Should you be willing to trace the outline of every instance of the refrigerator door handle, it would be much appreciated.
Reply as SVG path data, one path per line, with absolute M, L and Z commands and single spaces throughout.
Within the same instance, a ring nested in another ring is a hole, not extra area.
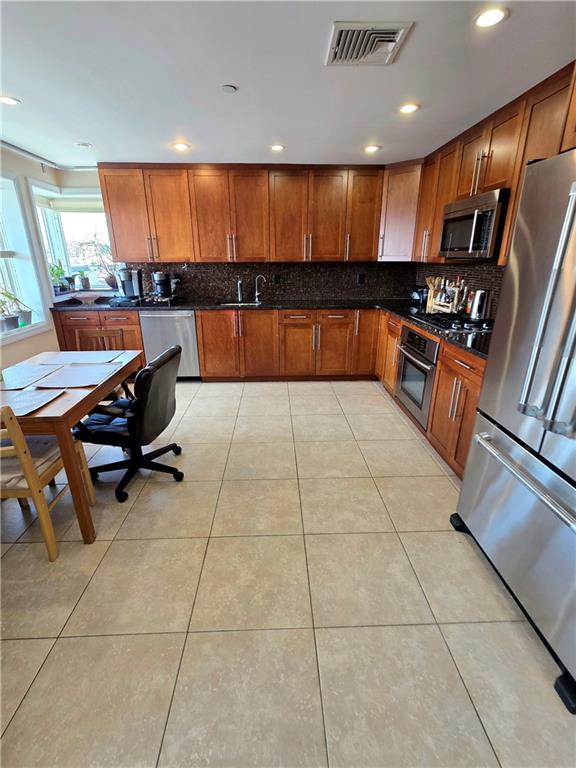
M 576 438 L 576 407 L 571 421 L 554 420 L 560 400 L 565 390 L 566 384 L 570 379 L 569 375 L 571 366 L 576 354 L 576 314 L 575 312 L 565 342 L 562 355 L 558 363 L 549 395 L 547 391 L 546 399 L 548 403 L 543 419 L 545 428 L 550 431 L 571 438 Z
M 546 290 L 541 314 L 539 320 L 537 329 L 521 391 L 517 407 L 519 412 L 532 417 L 541 419 L 546 408 L 546 402 L 539 406 L 529 402 L 530 395 L 548 323 L 549 316 L 551 311 L 570 237 L 574 222 L 576 207 L 576 182 L 573 182 L 569 193 L 567 207 L 553 264 Z
M 484 449 L 489 453 L 503 466 L 523 485 L 530 491 L 567 526 L 576 532 L 576 520 L 571 516 L 570 512 L 549 495 L 546 489 L 529 476 L 511 459 L 497 448 L 493 443 L 491 437 L 488 433 L 477 433 L 474 440 Z

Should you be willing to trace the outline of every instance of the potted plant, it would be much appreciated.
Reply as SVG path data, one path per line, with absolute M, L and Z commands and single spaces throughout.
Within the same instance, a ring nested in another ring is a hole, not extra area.
M 54 291 L 55 295 L 61 292 L 62 284 L 64 277 L 65 273 L 60 260 L 58 260 L 57 264 L 49 264 L 49 272 L 53 286 Z
M 17 329 L 21 325 L 30 325 L 32 318 L 32 310 L 13 294 L 5 289 L 0 289 L 0 330 L 4 332 Z
M 114 290 L 118 287 L 111 257 L 111 253 L 109 245 L 100 241 L 96 236 L 90 239 L 73 243 L 69 248 L 69 252 L 75 264 L 87 264 L 94 270 L 98 270 L 106 283 Z
M 90 279 L 84 270 L 80 270 L 77 274 L 79 278 L 80 282 L 80 288 L 83 290 L 90 290 Z

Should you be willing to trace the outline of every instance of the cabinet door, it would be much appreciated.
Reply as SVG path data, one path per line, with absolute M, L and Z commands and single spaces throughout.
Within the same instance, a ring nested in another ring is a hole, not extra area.
M 416 230 L 412 260 L 427 262 L 430 252 L 430 244 L 435 204 L 438 165 L 434 156 L 430 161 L 425 162 L 422 168 L 418 204 Z
M 230 207 L 232 234 L 232 253 L 234 261 L 269 261 L 269 213 L 268 172 L 264 170 L 229 170 Z
M 236 377 L 240 375 L 240 368 L 238 334 L 238 319 L 236 311 L 218 311 L 197 311 L 196 318 L 200 367 L 201 375 L 207 377 Z
M 451 417 L 457 385 L 459 380 L 458 373 L 450 366 L 441 360 L 436 371 L 436 383 L 428 429 L 431 442 L 444 458 L 448 458 L 452 444 L 455 427 L 455 423 Z
M 456 197 L 467 197 L 474 194 L 477 186 L 477 180 L 481 158 L 485 150 L 485 126 L 481 125 L 471 130 L 465 134 L 461 140 L 460 156 L 457 181 L 456 186 Z
M 479 398 L 481 385 L 480 380 L 460 377 L 461 384 L 457 387 L 453 409 L 456 424 L 455 439 L 451 452 L 451 464 L 459 474 L 463 475 L 468 454 L 474 432 L 474 427 L 476 416 L 476 409 Z
M 375 374 L 382 383 L 385 370 L 388 330 L 388 317 L 387 313 L 383 311 L 379 311 L 378 326 L 378 339 L 375 368 Z
M 432 231 L 431 244 L 428 261 L 442 260 L 438 255 L 443 224 L 444 208 L 446 204 L 453 201 L 455 196 L 455 192 L 457 161 L 457 149 L 454 144 L 440 152 L 438 156 L 438 170 Z
M 348 171 L 344 170 L 311 170 L 310 175 L 309 198 L 309 214 L 308 218 L 310 239 L 309 246 L 309 258 L 313 261 L 342 261 L 344 257 Z
M 523 100 L 507 106 L 495 113 L 489 121 L 486 140 L 486 153 L 482 160 L 478 191 L 486 191 L 506 187 L 511 187 L 513 183 L 516 160 L 519 149 L 520 136 L 525 104 Z
M 150 231 L 152 238 L 153 257 L 155 261 L 172 262 L 194 261 L 194 256 L 191 213 L 187 170 L 157 169 L 144 169 L 144 178 Z
M 354 313 L 354 328 L 352 373 L 358 375 L 370 375 L 374 374 L 378 341 L 378 330 L 379 310 L 356 310 Z
M 345 247 L 344 257 L 348 261 L 368 261 L 377 259 L 379 230 L 382 199 L 382 172 L 371 169 L 365 170 L 348 170 Z
M 561 151 L 564 151 L 576 148 L 576 65 L 573 65 L 573 72 L 570 90 L 570 100 L 568 106 L 567 114 L 561 147 Z
M 277 376 L 279 372 L 278 331 L 277 312 L 264 310 L 239 311 L 240 367 L 241 375 L 246 377 Z
M 274 170 L 269 172 L 270 216 L 270 260 L 275 261 L 304 261 L 307 257 L 307 248 L 306 237 L 308 233 L 308 196 L 309 176 L 308 171 L 292 171 Z
M 228 181 L 228 171 L 224 169 L 214 169 L 198 170 L 188 170 L 189 185 L 192 213 L 192 220 L 195 249 L 195 260 L 201 262 L 219 262 L 232 260 L 229 190 Z
M 382 384 L 394 395 L 396 387 L 396 383 L 398 367 L 398 349 L 400 337 L 400 328 L 399 324 L 393 323 L 393 326 L 389 320 L 383 376 Z
M 319 311 L 318 316 L 316 346 L 316 374 L 321 375 L 346 375 L 351 373 L 352 369 L 353 338 L 354 326 L 354 311 Z
M 121 262 L 144 262 L 152 260 L 151 239 L 150 235 L 143 172 L 139 169 L 99 169 L 99 177 L 110 240 L 113 260 Z
M 382 198 L 382 209 L 380 229 L 380 248 L 378 256 L 379 261 L 391 260 L 396 261 L 410 261 L 412 257 L 422 166 L 418 163 L 397 168 L 388 169 L 384 175 L 384 188 Z
M 316 372 L 315 331 L 315 312 L 293 312 L 281 312 L 279 319 L 279 342 L 280 364 L 280 375 L 289 376 L 314 376 Z

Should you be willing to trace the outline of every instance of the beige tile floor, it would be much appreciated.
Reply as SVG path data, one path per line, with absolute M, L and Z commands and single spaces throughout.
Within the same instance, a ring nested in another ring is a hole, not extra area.
M 471 540 L 452 531 L 447 518 L 457 505 L 459 482 L 378 384 L 365 381 L 178 385 L 178 414 L 161 440 L 178 439 L 184 453 L 167 459 L 186 473 L 184 483 L 144 473 L 129 487 L 129 501 L 119 506 L 112 495 L 116 476 L 102 476 L 93 513 L 99 538 L 91 547 L 82 544 L 69 495 L 53 511 L 61 557 L 48 564 L 34 512 L 23 513 L 13 501 L 2 504 L 2 765 L 6 768 L 50 768 L 171 766 L 372 768 L 482 766 L 561 768 L 576 764 L 576 719 L 567 714 L 551 687 L 558 670 Z M 92 464 L 112 459 L 114 452 L 103 448 L 91 457 Z

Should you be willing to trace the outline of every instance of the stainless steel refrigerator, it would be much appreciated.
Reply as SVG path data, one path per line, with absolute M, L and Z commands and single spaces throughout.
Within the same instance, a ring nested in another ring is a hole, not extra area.
M 576 713 L 576 461 L 576 150 L 530 165 L 526 169 L 510 255 L 505 272 L 469 457 L 454 527 L 464 526 L 472 534 L 541 634 L 563 670 L 555 685 L 568 708 Z

